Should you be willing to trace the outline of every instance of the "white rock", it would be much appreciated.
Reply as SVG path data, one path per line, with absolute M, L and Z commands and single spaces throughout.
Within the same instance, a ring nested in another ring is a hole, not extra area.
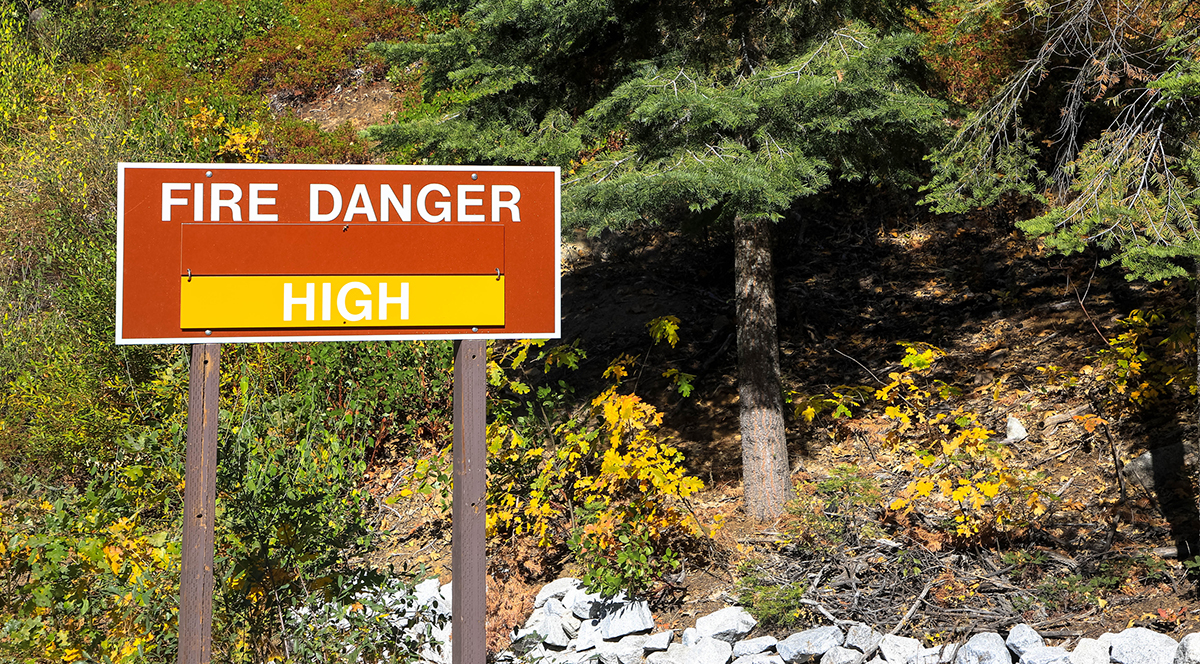
M 891 664 L 899 663 L 906 664 L 915 657 L 921 649 L 920 640 L 888 634 L 880 640 L 879 651 L 883 658 Z
M 1006 423 L 1006 443 L 1018 442 L 1027 438 L 1028 434 L 1026 429 L 1021 421 L 1012 415 L 1008 415 Z
M 1173 664 L 1200 664 L 1200 633 L 1194 633 L 1186 636 L 1180 641 L 1178 647 Z
M 452 614 L 453 604 L 453 581 L 451 581 L 441 586 L 441 594 L 445 600 L 445 603 L 447 614 Z
M 684 647 L 689 647 L 695 644 L 700 638 L 699 631 L 694 627 L 685 628 L 681 636 L 681 642 Z
M 540 608 L 533 610 L 523 625 L 526 630 L 531 629 L 542 623 L 546 615 L 545 611 Z
M 564 664 L 596 664 L 595 651 L 585 652 L 580 652 L 569 649 L 563 652 L 553 654 L 557 659 Z
M 1109 664 L 1110 660 L 1110 644 L 1089 638 L 1084 638 L 1079 641 L 1071 655 L 1071 664 Z M 1195 662 L 1194 664 L 1200 664 L 1200 662 Z
M 602 616 L 600 620 L 600 630 L 602 637 L 606 640 L 618 639 L 626 635 L 651 630 L 655 626 L 651 612 L 647 603 L 643 600 L 633 601 L 608 603 L 602 610 Z
M 542 588 L 535 597 L 534 604 L 535 609 L 542 607 L 550 598 L 559 599 L 563 598 L 570 589 L 579 587 L 580 583 L 579 579 L 568 577 L 564 577 L 551 582 Z
M 844 646 L 848 648 L 852 648 L 864 652 L 876 646 L 884 635 L 869 626 L 861 623 L 856 623 L 847 630 Z
M 647 637 L 643 635 L 629 635 L 616 642 L 602 642 L 596 645 L 595 653 L 599 658 L 600 664 L 640 664 L 643 657 L 643 647 Z
M 774 653 L 760 652 L 739 657 L 733 660 L 732 664 L 785 664 L 784 660 L 777 654 Z
M 418 606 L 427 606 L 435 608 L 439 612 L 449 616 L 448 604 L 441 592 L 440 582 L 436 577 L 432 577 L 414 586 L 413 593 L 416 599 Z
M 830 626 L 806 630 L 792 635 L 776 644 L 776 649 L 779 655 L 788 663 L 803 662 L 819 657 L 832 648 L 841 646 L 844 641 L 844 636 L 839 628 Z
M 777 642 L 776 638 L 768 635 L 751 639 L 739 641 L 733 644 L 733 657 L 738 658 L 750 655 L 761 653 L 774 648 Z
M 546 614 L 554 616 L 562 616 L 569 613 L 558 598 L 551 597 L 544 602 L 541 609 Z
M 582 620 L 598 618 L 602 603 L 602 597 L 596 593 L 589 593 L 581 587 L 570 589 L 563 597 L 562 602 L 578 618 Z
M 1065 649 L 1055 646 L 1034 646 L 1026 649 L 1019 660 L 1019 664 L 1070 664 L 1070 655 Z
M 1110 639 L 1111 648 L 1110 661 L 1118 664 L 1173 664 L 1178 647 L 1178 643 L 1170 637 L 1142 627 L 1135 627 L 1124 630 Z
M 917 654 L 910 659 L 910 664 L 948 664 L 953 661 L 957 650 L 959 646 L 955 644 L 947 644 L 943 645 L 920 649 Z
M 602 639 L 599 628 L 599 620 L 586 620 L 581 623 L 575 642 L 575 649 L 578 651 L 585 651 L 594 648 Z
M 688 648 L 686 663 L 691 664 L 728 664 L 732 654 L 732 645 L 728 642 L 708 637 L 702 637 L 696 644 Z
M 954 664 L 1012 664 L 1012 658 L 1003 638 L 995 633 L 988 632 L 975 635 L 956 651 Z
M 695 628 L 702 637 L 707 636 L 730 643 L 734 643 L 750 632 L 758 622 L 743 607 L 728 607 L 699 618 L 696 622 Z
M 564 631 L 574 639 L 582 623 L 567 607 L 565 607 L 559 599 L 553 598 L 549 598 L 545 603 L 541 609 L 547 616 L 552 616 L 558 619 Z
M 672 643 L 666 651 L 653 652 L 646 656 L 646 664 L 689 664 L 686 658 L 688 648 L 680 643 Z
M 826 651 L 821 657 L 820 664 L 855 664 L 862 653 L 856 650 L 846 648 L 839 646 Z
M 674 629 L 659 632 L 648 637 L 643 646 L 644 649 L 647 653 L 667 650 L 674 638 Z
M 1027 624 L 1022 623 L 1013 627 L 1005 641 L 1008 648 L 1018 657 L 1022 656 L 1025 651 L 1031 648 L 1045 645 L 1044 641 L 1040 635 L 1031 627 Z
M 564 627 L 562 617 L 546 614 L 541 626 L 534 629 L 543 635 L 545 644 L 557 648 L 565 648 L 571 643 L 572 638 Z

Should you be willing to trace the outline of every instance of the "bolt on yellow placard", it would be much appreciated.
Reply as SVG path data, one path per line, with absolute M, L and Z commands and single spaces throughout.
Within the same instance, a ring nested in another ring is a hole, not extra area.
M 505 324 L 505 293 L 503 276 L 490 275 L 338 276 L 207 276 L 181 277 L 180 327 L 184 329 L 233 328 L 333 328 L 407 326 L 499 326 Z

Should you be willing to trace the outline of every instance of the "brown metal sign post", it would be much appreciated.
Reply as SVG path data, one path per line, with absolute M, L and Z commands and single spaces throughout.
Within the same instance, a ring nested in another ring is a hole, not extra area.
M 486 424 L 486 340 L 455 341 L 453 404 L 453 471 L 452 556 L 453 587 L 452 592 L 452 664 L 484 664 L 486 653 L 485 618 L 486 614 L 485 493 L 486 458 L 485 428 Z
M 188 421 L 185 466 L 185 485 L 179 625 L 179 664 L 209 664 L 211 653 L 212 604 L 214 583 L 213 572 L 218 419 L 219 405 L 219 344 L 197 344 L 192 346 L 189 386 Z

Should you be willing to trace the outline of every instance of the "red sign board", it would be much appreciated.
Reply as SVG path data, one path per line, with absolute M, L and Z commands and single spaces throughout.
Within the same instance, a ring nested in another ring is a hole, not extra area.
M 559 170 L 545 167 L 448 167 L 121 163 L 119 169 L 116 340 L 118 344 L 452 338 L 554 338 L 560 336 L 559 213 Z

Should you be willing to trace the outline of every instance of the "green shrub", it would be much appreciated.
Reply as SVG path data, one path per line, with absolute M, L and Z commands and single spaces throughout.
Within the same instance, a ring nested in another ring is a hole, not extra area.
M 145 16 L 143 30 L 151 40 L 164 45 L 166 51 L 176 64 L 192 72 L 223 70 L 238 58 L 243 40 L 264 34 L 283 22 L 294 21 L 282 0 L 201 0 L 193 2 L 164 3 L 152 5 L 154 10 Z
M 0 574 L 7 591 L 0 594 L 0 654 L 12 661 L 35 663 L 64 661 L 157 662 L 174 661 L 179 575 L 178 515 L 181 511 L 180 501 L 182 432 L 178 429 L 169 435 L 129 438 L 111 463 L 95 463 L 86 490 L 43 484 L 34 477 L 18 476 L 0 486 L 0 494 L 6 501 L 0 516 Z
M 270 132 L 268 154 L 271 161 L 277 163 L 356 164 L 368 163 L 371 159 L 369 142 L 360 137 L 348 121 L 329 131 L 324 131 L 314 122 L 299 119 L 294 114 L 286 112 L 275 119 Z
M 826 546 L 848 542 L 853 543 L 865 538 L 877 537 L 883 534 L 873 513 L 882 507 L 882 495 L 878 483 L 873 477 L 863 475 L 860 469 L 852 464 L 842 463 L 837 466 L 829 477 L 815 482 L 801 481 L 796 486 L 797 497 L 786 507 L 791 518 L 786 525 L 789 537 L 804 546 Z
M 10 131 L 14 124 L 39 110 L 38 96 L 43 96 L 45 90 L 58 87 L 59 83 L 54 67 L 55 53 L 38 48 L 29 38 L 26 29 L 26 16 L 22 7 L 11 0 L 1 0 L 0 5 L 0 135 Z
M 280 22 L 271 29 L 246 40 L 244 54 L 229 71 L 230 80 L 240 89 L 266 92 L 286 89 L 308 96 L 344 81 L 353 69 L 364 69 L 358 74 L 372 76 L 383 68 L 382 59 L 365 51 L 363 44 L 381 40 L 410 40 L 416 37 L 420 21 L 413 7 L 386 0 L 290 0 L 287 5 L 292 20 Z
M 801 603 L 808 587 L 802 582 L 778 583 L 766 580 L 751 562 L 743 565 L 743 576 L 738 582 L 738 603 L 749 611 L 764 627 L 769 626 L 791 627 L 809 624 L 813 614 Z

